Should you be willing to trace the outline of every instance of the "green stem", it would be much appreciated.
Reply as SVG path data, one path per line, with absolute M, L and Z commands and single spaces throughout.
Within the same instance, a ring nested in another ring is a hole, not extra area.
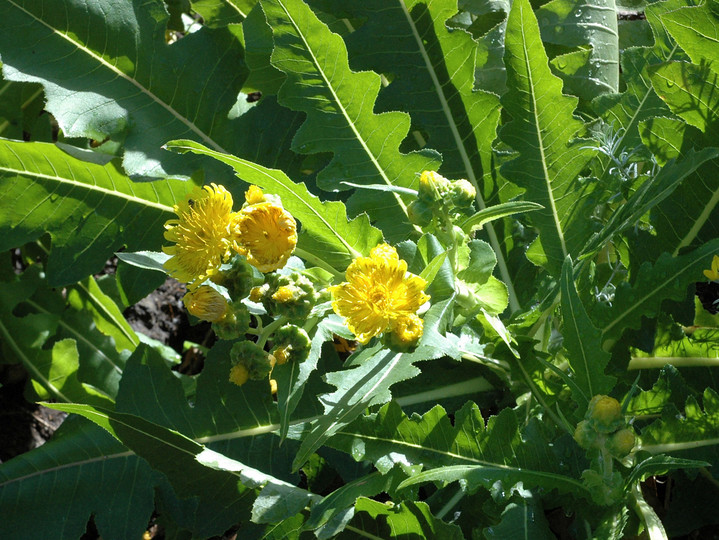
M 260 347 L 264 347 L 264 346 L 271 335 L 275 330 L 287 322 L 288 318 L 284 316 L 280 316 L 280 317 L 265 327 L 264 328 L 258 339 L 257 344 Z
M 632 357 L 627 368 L 628 370 L 651 369 L 660 369 L 669 364 L 677 368 L 686 367 L 719 367 L 719 358 L 693 357 Z

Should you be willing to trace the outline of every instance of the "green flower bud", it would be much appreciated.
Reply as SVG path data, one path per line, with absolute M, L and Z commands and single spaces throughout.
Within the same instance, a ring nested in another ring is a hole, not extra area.
M 621 410 L 621 406 L 617 400 L 608 396 L 602 395 L 598 395 L 593 397 L 589 404 L 588 410 L 585 418 L 590 421 L 598 432 L 605 433 L 611 433 L 623 426 L 624 420 Z
M 407 211 L 410 222 L 421 227 L 425 226 L 430 224 L 433 216 L 432 208 L 422 199 L 416 199 L 407 206 Z
M 418 198 L 426 202 L 431 203 L 441 201 L 450 190 L 450 181 L 433 171 L 425 171 L 421 173 L 418 192 Z
M 586 420 L 583 420 L 578 423 L 573 436 L 575 441 L 584 449 L 590 449 L 596 446 L 597 433 L 591 426 L 590 422 Z
M 233 365 L 233 370 L 231 370 L 231 378 L 236 366 L 241 365 L 247 370 L 248 378 L 254 380 L 262 380 L 268 376 L 272 368 L 272 362 L 269 354 L 256 344 L 250 341 L 243 341 L 234 344 L 230 352 L 230 359 Z
M 309 355 L 311 344 L 308 334 L 301 328 L 295 325 L 287 324 L 276 331 L 273 335 L 273 340 L 274 346 L 271 352 L 279 366 L 288 362 L 303 362 Z
M 246 297 L 254 286 L 259 285 L 263 282 L 263 277 L 254 267 L 249 264 L 244 256 L 237 255 L 232 259 L 230 268 L 213 275 L 210 279 L 217 284 L 226 287 L 230 298 L 234 300 L 238 300 Z
M 212 324 L 212 328 L 219 339 L 228 340 L 238 339 L 246 334 L 250 326 L 250 315 L 246 306 L 239 301 L 231 303 L 228 313 L 223 319 Z
M 457 207 L 462 208 L 469 207 L 475 199 L 476 195 L 476 190 L 470 182 L 464 179 L 460 179 L 451 183 L 450 190 L 450 195 L 452 203 Z
M 621 459 L 630 453 L 634 447 L 636 442 L 636 437 L 633 430 L 630 428 L 623 428 L 610 436 L 605 446 L 608 451 L 614 456 Z
M 315 290 L 312 282 L 305 276 L 295 271 L 288 275 L 272 274 L 267 277 L 268 288 L 264 293 L 261 300 L 268 313 L 279 316 L 284 316 L 292 320 L 303 320 L 308 317 L 318 298 L 318 294 Z

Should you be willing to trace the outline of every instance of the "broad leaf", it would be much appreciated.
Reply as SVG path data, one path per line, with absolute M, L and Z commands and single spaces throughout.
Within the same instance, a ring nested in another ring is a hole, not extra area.
M 500 138 L 517 152 L 518 156 L 502 166 L 502 174 L 525 190 L 525 199 L 541 204 L 544 208 L 531 213 L 530 218 L 540 231 L 539 239 L 546 259 L 546 267 L 553 275 L 558 275 L 565 257 L 569 254 L 576 254 L 591 233 L 580 202 L 588 203 L 591 184 L 579 182 L 579 174 L 592 155 L 590 151 L 581 149 L 581 142 L 573 140 L 584 126 L 573 114 L 578 99 L 561 95 L 562 83 L 550 71 L 546 54 L 540 39 L 537 21 L 527 0 L 514 1 L 508 20 L 505 44 L 505 62 L 507 69 L 507 93 L 502 96 L 502 103 L 513 120 L 500 129 Z
M 345 45 L 340 37 L 332 33 L 301 0 L 273 0 L 260 3 L 273 32 L 275 46 L 272 56 L 272 64 L 288 76 L 278 94 L 279 102 L 289 108 L 307 113 L 307 120 L 294 136 L 293 149 L 302 153 L 334 152 L 331 163 L 318 174 L 317 183 L 320 188 L 333 191 L 343 189 L 342 180 L 363 184 L 384 184 L 411 188 L 417 185 L 417 173 L 438 168 L 438 156 L 432 152 L 402 154 L 398 147 L 409 131 L 410 120 L 408 114 L 397 112 L 374 114 L 373 108 L 380 85 L 380 76 L 369 72 L 352 72 L 349 68 Z M 351 195 L 347 204 L 354 215 L 365 212 L 381 227 L 387 239 L 394 243 L 417 231 L 408 221 L 405 201 L 399 194 L 367 192 L 360 190 Z
M 20 246 L 49 232 L 53 241 L 47 269 L 50 284 L 55 286 L 73 283 L 101 270 L 112 253 L 125 245 L 131 251 L 142 249 L 159 249 L 163 242 L 163 222 L 173 216 L 172 205 L 193 186 L 188 182 L 165 180 L 149 184 L 136 184 L 120 171 L 115 161 L 102 165 L 95 162 L 97 154 L 75 150 L 81 158 L 74 157 L 52 144 L 15 142 L 0 140 L 0 251 Z
M 365 215 L 348 222 L 344 205 L 339 202 L 322 202 L 308 191 L 306 187 L 291 181 L 283 171 L 266 168 L 246 160 L 212 151 L 196 143 L 187 140 L 168 143 L 167 148 L 177 152 L 191 152 L 205 154 L 230 165 L 245 182 L 258 185 L 269 193 L 281 196 L 283 206 L 301 222 L 302 226 L 298 242 L 298 254 L 307 261 L 329 270 L 335 274 L 343 274 L 352 259 L 361 255 L 368 255 L 370 250 L 381 241 L 382 235 L 380 231 L 371 226 Z

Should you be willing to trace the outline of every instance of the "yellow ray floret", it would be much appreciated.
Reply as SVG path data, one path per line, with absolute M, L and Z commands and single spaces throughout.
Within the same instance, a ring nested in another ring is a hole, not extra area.
M 348 267 L 346 273 L 346 282 L 329 288 L 333 298 L 332 305 L 335 312 L 346 319 L 347 326 L 356 336 L 358 341 L 365 344 L 373 337 L 383 332 L 392 331 L 396 332 L 401 341 L 416 342 L 422 334 L 422 321 L 415 313 L 430 297 L 423 292 L 428 283 L 422 278 L 407 271 L 407 263 L 400 259 L 395 249 L 387 244 L 381 244 L 372 249 L 370 256 L 356 259 Z
M 165 222 L 165 239 L 176 245 L 162 248 L 164 252 L 172 256 L 164 265 L 168 272 L 177 279 L 187 283 L 190 289 L 195 288 L 211 275 L 217 272 L 222 263 L 228 259 L 236 239 L 233 231 L 234 215 L 232 211 L 232 195 L 223 187 L 212 184 L 202 188 L 196 187 L 185 199 L 173 207 L 178 217 Z
M 704 275 L 709 279 L 713 281 L 719 281 L 719 256 L 714 255 L 711 266 L 711 269 L 703 271 Z
M 262 272 L 269 272 L 284 267 L 287 261 L 294 250 L 297 242 L 296 222 L 290 213 L 274 202 L 261 202 L 243 207 L 236 215 L 235 229 L 238 239 L 236 250 L 247 258 L 248 263 L 254 266 Z

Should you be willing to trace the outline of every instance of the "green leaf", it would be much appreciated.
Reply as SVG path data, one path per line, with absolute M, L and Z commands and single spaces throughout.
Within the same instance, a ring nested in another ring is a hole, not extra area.
M 670 453 L 674 455 L 678 454 L 692 458 L 699 456 L 705 458 L 711 456 L 710 460 L 713 466 L 717 467 L 716 448 L 719 443 L 719 397 L 713 388 L 706 388 L 703 394 L 704 411 L 694 398 L 690 396 L 686 403 L 683 414 L 677 414 L 677 410 L 670 406 L 666 407 L 662 417 L 643 429 L 641 433 L 641 449 L 654 454 Z M 696 452 L 706 448 L 707 454 L 697 454 Z
M 704 461 L 690 460 L 661 455 L 655 455 L 643 460 L 635 466 L 626 481 L 626 485 L 630 485 L 636 482 L 642 481 L 650 476 L 666 474 L 670 470 L 700 468 L 711 466 L 711 464 Z
M 602 93 L 619 91 L 619 48 L 615 0 L 592 0 L 581 4 L 568 0 L 552 0 L 537 10 L 536 15 L 542 30 L 542 38 L 549 42 L 572 47 L 588 44 L 591 48 L 589 59 L 589 68 L 575 86 L 580 91 L 579 98 L 590 99 Z
M 208 155 L 233 167 L 240 178 L 249 183 L 255 184 L 269 192 L 280 196 L 284 207 L 303 224 L 299 235 L 297 255 L 310 262 L 329 270 L 336 275 L 343 274 L 352 259 L 361 255 L 368 255 L 370 250 L 382 240 L 382 233 L 370 225 L 365 215 L 348 222 L 344 206 L 341 202 L 321 201 L 309 192 L 305 186 L 294 182 L 282 171 L 269 169 L 243 159 L 215 152 L 191 141 L 168 142 L 167 148 L 177 152 L 192 152 Z
M 165 273 L 167 273 L 163 265 L 171 256 L 163 252 L 143 251 L 129 253 L 121 252 L 116 254 L 119 259 L 126 263 L 142 269 L 153 270 Z
M 430 480 L 451 481 L 466 477 L 474 487 L 481 485 L 488 487 L 499 479 L 508 487 L 521 480 L 526 488 L 538 486 L 589 496 L 579 480 L 574 479 L 560 466 L 558 458 L 536 432 L 526 432 L 524 439 L 520 435 L 516 417 L 512 409 L 504 409 L 498 416 L 490 418 L 486 425 L 477 406 L 470 402 L 455 414 L 454 426 L 441 406 L 435 406 L 421 417 L 407 417 L 396 403 L 391 402 L 374 414 L 361 417 L 351 424 L 342 428 L 327 444 L 351 454 L 355 460 L 371 460 L 381 472 L 388 472 L 395 464 L 422 465 L 429 470 L 406 479 L 399 487 L 403 487 Z
M 511 538 L 530 538 L 534 540 L 552 540 L 556 538 L 551 530 L 543 509 L 538 499 L 529 493 L 518 502 L 510 502 L 502 512 L 500 524 L 485 529 L 485 537 L 489 540 L 499 540 Z
M 702 60 L 707 60 L 711 63 L 719 60 L 719 25 L 717 21 L 716 8 L 712 3 L 708 2 L 702 5 L 683 7 L 664 12 L 659 16 L 666 29 L 695 64 L 700 64 Z
M 481 210 L 465 220 L 461 225 L 462 230 L 468 234 L 483 228 L 484 225 L 490 222 L 519 213 L 542 209 L 543 207 L 539 204 L 527 201 L 511 201 L 506 203 L 501 203 Z
M 659 311 L 662 301 L 666 299 L 678 300 L 685 297 L 688 285 L 702 278 L 702 270 L 710 265 L 712 256 L 719 250 L 719 239 L 716 239 L 687 254 L 675 257 L 664 252 L 657 260 L 655 264 L 645 263 L 639 269 L 633 284 L 623 283 L 617 288 L 612 308 L 594 309 L 591 316 L 602 332 L 602 339 L 605 349 L 616 341 L 626 328 L 638 328 L 642 316 L 653 317 Z
M 719 74 L 711 70 L 706 64 L 701 66 L 684 62 L 671 62 L 657 67 L 650 72 L 651 80 L 656 92 L 669 106 L 672 111 L 691 125 L 695 126 L 714 141 L 719 134 L 719 125 L 716 120 L 716 116 L 719 111 L 719 100 L 716 96 L 719 85 Z
M 215 28 L 225 26 L 230 24 L 243 22 L 248 16 L 254 6 L 258 0 L 192 0 L 192 8 L 203 16 L 203 25 Z
M 460 528 L 456 525 L 446 523 L 432 515 L 429 507 L 425 502 L 403 501 L 392 506 L 364 497 L 360 497 L 355 504 L 355 516 L 350 525 L 379 538 L 394 539 L 402 539 L 410 537 L 423 538 L 440 538 L 450 540 L 465 540 Z
M 92 381 L 106 383 L 97 386 L 110 395 L 114 395 L 119 371 L 124 362 L 93 328 L 85 314 L 66 313 L 64 303 L 58 294 L 54 294 L 43 287 L 43 282 L 36 270 L 28 270 L 21 278 L 16 277 L 12 282 L 4 282 L 0 290 L 0 332 L 6 361 L 21 362 L 27 370 L 36 393 L 42 399 L 54 399 L 67 402 L 75 400 L 107 406 L 111 405 L 111 400 L 93 387 L 83 383 L 78 377 L 79 359 L 77 341 L 82 342 L 82 351 L 88 353 L 88 367 L 94 367 L 104 372 Z M 26 305 L 35 312 L 15 315 L 15 310 Z M 64 335 L 68 335 L 75 339 L 60 339 Z M 39 288 L 41 293 L 34 297 Z
M 681 250 L 698 247 L 719 235 L 719 189 L 713 180 L 719 175 L 719 163 L 715 158 L 702 164 L 677 187 L 672 197 L 661 202 L 652 209 L 651 222 L 656 231 L 656 238 L 662 249 L 677 255 Z M 658 118 L 648 120 L 639 125 L 643 142 L 652 152 L 661 164 L 672 158 L 685 156 L 694 148 L 712 144 L 713 139 L 678 119 Z M 676 219 L 679 214 L 684 219 Z
M 502 175 L 526 190 L 524 198 L 545 207 L 532 213 L 530 217 L 539 230 L 542 249 L 547 258 L 547 269 L 554 275 L 558 275 L 565 257 L 569 254 L 576 254 L 588 238 L 590 231 L 584 212 L 578 205 L 587 204 L 592 188 L 590 184 L 580 182 L 578 176 L 592 155 L 591 151 L 581 148 L 581 142 L 573 140 L 584 126 L 573 114 L 578 99 L 562 95 L 562 81 L 551 74 L 536 20 L 528 0 L 514 1 L 508 20 L 505 44 L 505 63 L 507 68 L 508 88 L 501 101 L 513 120 L 500 129 L 500 138 L 517 152 L 519 156 L 501 166 Z
M 576 385 L 583 391 L 580 396 L 573 392 L 574 401 L 586 405 L 595 395 L 607 394 L 614 388 L 616 381 L 615 377 L 605 375 L 604 371 L 610 359 L 610 354 L 602 350 L 601 331 L 594 326 L 583 305 L 576 289 L 573 278 L 573 266 L 570 258 L 566 259 L 563 266 L 561 278 L 561 302 L 563 326 L 562 330 L 563 344 L 568 353 L 568 359 L 573 372 Z
M 148 184 L 136 184 L 118 170 L 118 163 L 114 161 L 101 165 L 91 161 L 98 156 L 91 152 L 73 151 L 82 158 L 74 157 L 51 143 L 24 143 L 0 140 L 0 252 L 35 240 L 47 231 L 52 236 L 52 247 L 47 268 L 49 283 L 55 286 L 70 284 L 102 270 L 107 259 L 124 244 L 131 251 L 139 249 L 159 249 L 163 242 L 163 222 L 174 216 L 172 205 L 193 187 L 190 183 L 165 180 Z
M 216 522 L 233 523 L 240 519 L 249 519 L 254 489 L 262 488 L 252 510 L 252 518 L 261 520 L 268 515 L 277 520 L 292 516 L 311 502 L 315 496 L 307 492 L 212 450 L 174 431 L 155 424 L 137 416 L 85 405 L 71 403 L 67 404 L 47 404 L 55 409 L 84 416 L 106 430 L 156 469 L 165 474 L 180 497 L 197 496 L 207 504 L 221 499 L 222 505 L 216 518 Z M 218 529 L 218 523 L 206 524 L 205 532 Z
M 670 204 L 675 200 L 669 198 L 682 182 L 704 164 L 717 158 L 719 151 L 715 148 L 705 148 L 698 152 L 690 149 L 683 158 L 668 162 L 656 175 L 651 181 L 644 182 L 629 198 L 626 203 L 614 212 L 600 231 L 583 247 L 582 252 L 583 257 L 594 255 L 608 242 L 615 236 L 628 229 L 635 226 L 645 214 L 664 201 Z M 671 249 L 680 249 L 675 245 L 671 244 Z M 700 215 L 700 223 L 706 218 Z
M 104 430 L 81 418 L 68 418 L 50 441 L 32 451 L 23 454 L 0 465 L 0 505 L 3 509 L 3 518 L 0 522 L 0 537 L 13 538 L 19 535 L 26 539 L 58 540 L 83 537 L 91 514 L 102 537 L 111 540 L 139 538 L 146 529 L 153 510 L 154 488 L 160 481 L 160 475 L 151 469 L 147 462 L 130 452 Z
M 173 174 L 189 174 L 204 164 L 198 158 L 191 162 L 163 152 L 160 145 L 171 138 L 192 138 L 220 151 L 235 151 L 240 144 L 241 122 L 228 117 L 246 75 L 239 39 L 240 30 L 235 25 L 217 29 L 201 28 L 169 46 L 165 39 L 167 14 L 162 3 L 135 0 L 94 2 L 91 9 L 80 1 L 64 0 L 46 6 L 23 0 L 3 0 L 0 39 L 4 76 L 9 80 L 42 83 L 47 99 L 46 108 L 57 120 L 65 136 L 91 138 L 101 142 L 107 138 L 124 146 L 123 166 L 132 177 L 155 178 Z M 212 167 L 212 162 L 205 160 L 204 167 Z M 202 62 L 192 62 L 197 58 L 208 59 Z
M 275 46 L 272 56 L 272 64 L 288 76 L 278 94 L 279 102 L 293 110 L 307 112 L 307 120 L 293 138 L 293 150 L 307 154 L 330 151 L 334 154 L 332 162 L 318 174 L 317 184 L 320 188 L 334 191 L 342 188 L 342 180 L 365 184 L 382 184 L 413 188 L 417 185 L 417 173 L 438 168 L 438 156 L 432 152 L 401 154 L 398 147 L 409 130 L 409 115 L 399 112 L 376 114 L 372 110 L 380 85 L 380 76 L 369 72 L 352 72 L 349 68 L 346 49 L 340 37 L 332 33 L 301 0 L 274 0 L 261 3 L 274 37 Z M 376 194 L 357 191 L 348 199 L 348 208 L 355 215 L 366 211 L 383 231 L 388 241 L 395 242 L 417 232 L 407 218 L 406 201 L 397 193 Z

